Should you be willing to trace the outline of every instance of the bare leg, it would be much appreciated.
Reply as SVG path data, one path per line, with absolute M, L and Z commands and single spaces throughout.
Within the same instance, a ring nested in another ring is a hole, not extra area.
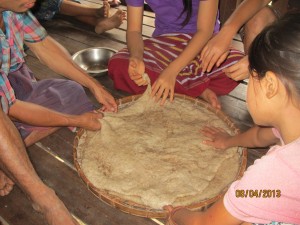
M 103 7 L 99 9 L 97 8 L 93 8 L 69 1 L 70 0 L 64 0 L 62 6 L 61 4 L 60 12 L 61 14 L 70 16 L 74 16 L 77 20 L 95 27 L 95 32 L 99 34 L 111 29 L 119 27 L 122 23 L 126 16 L 125 12 L 121 10 L 117 10 L 115 14 L 110 17 L 109 18 L 109 13 L 110 7 L 107 1 L 104 1 L 104 5 Z
M 210 104 L 216 109 L 221 109 L 221 105 L 216 94 L 210 89 L 207 89 L 199 96 Z
M 124 11 L 120 10 L 118 10 L 114 15 L 108 18 L 99 18 L 84 16 L 80 16 L 76 17 L 78 20 L 85 23 L 95 27 L 95 32 L 99 34 L 111 29 L 119 27 L 122 23 L 125 18 L 126 18 L 126 14 Z
M 265 27 L 269 25 L 277 19 L 277 16 L 282 15 L 287 12 L 288 2 L 287 0 L 282 0 L 284 1 L 278 1 L 273 4 L 275 5 L 272 5 L 272 9 L 268 7 L 266 7 L 262 9 L 247 22 L 244 27 L 245 36 L 244 39 L 244 48 L 245 54 L 248 54 L 248 51 L 251 44 L 254 39 Z M 274 11 L 278 12 L 279 15 L 274 15 Z
M 75 2 L 68 0 L 63 0 L 62 4 L 61 5 L 59 13 L 64 15 L 73 16 L 75 17 L 80 16 L 99 17 L 99 18 L 104 17 L 108 17 L 109 15 L 110 6 L 107 1 L 103 1 L 103 7 L 99 8 L 94 8 L 83 4 L 79 4 Z
M 25 141 L 25 146 L 28 147 L 37 142 L 53 133 L 59 129 L 60 128 L 52 128 L 42 131 L 34 131 L 29 135 L 25 138 L 24 143 Z
M 0 167 L 3 172 L 20 187 L 23 191 L 31 200 L 34 208 L 43 214 L 49 225 L 79 225 L 72 217 L 64 205 L 55 194 L 54 191 L 47 187 L 41 180 L 36 173 L 26 153 L 26 150 L 18 131 L 10 120 L 7 115 L 5 115 L 0 106 L 0 141 L 1 139 L 0 148 Z
M 248 51 L 250 46 L 252 42 L 255 38 L 264 28 L 265 27 L 270 24 L 277 19 L 276 18 L 276 17 L 270 8 L 266 7 L 261 10 L 250 20 L 246 23 L 244 28 L 245 36 L 243 41 L 244 43 L 244 48 L 245 54 L 248 54 Z
M 98 19 L 95 29 L 95 32 L 99 34 L 111 29 L 115 28 L 120 26 L 125 18 L 126 18 L 126 14 L 125 12 L 121 10 L 117 10 L 117 12 L 112 16 L 108 18 L 104 19 Z

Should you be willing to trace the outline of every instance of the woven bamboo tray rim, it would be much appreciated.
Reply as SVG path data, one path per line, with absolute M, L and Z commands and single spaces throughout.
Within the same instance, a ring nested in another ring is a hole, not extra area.
M 91 192 L 101 200 L 109 205 L 126 213 L 137 216 L 151 218 L 166 218 L 167 214 L 166 210 L 160 209 L 154 209 L 150 207 L 127 200 L 121 198 L 108 192 L 107 190 L 100 189 L 93 185 L 85 175 L 82 170 L 78 161 L 77 150 L 78 143 L 80 138 L 86 130 L 80 129 L 77 133 L 74 140 L 73 153 L 74 163 L 77 170 L 79 176 L 83 181 Z M 175 98 L 180 98 L 188 100 L 195 104 L 195 105 L 203 107 L 212 112 L 216 114 L 221 120 L 225 122 L 228 126 L 235 134 L 240 133 L 240 131 L 225 113 L 212 107 L 212 106 L 200 99 L 195 98 L 180 94 L 175 94 Z M 199 202 L 190 204 L 185 207 L 192 210 L 204 210 L 223 196 L 229 187 L 227 185 L 217 196 L 207 199 L 203 200 Z M 240 148 L 240 165 L 239 170 L 234 180 L 241 178 L 246 168 L 247 162 L 247 148 Z M 124 103 L 125 104 L 136 101 L 141 95 L 132 95 L 117 100 L 117 104 L 121 107 Z

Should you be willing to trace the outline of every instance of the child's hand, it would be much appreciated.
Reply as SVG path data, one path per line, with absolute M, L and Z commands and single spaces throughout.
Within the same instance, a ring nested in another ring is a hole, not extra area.
M 204 72 L 210 72 L 215 65 L 216 65 L 218 68 L 227 57 L 228 56 L 232 38 L 225 30 L 226 29 L 221 29 L 221 31 L 207 42 L 207 43 L 203 48 L 202 53 L 201 51 L 202 68 Z
M 204 144 L 215 147 L 215 148 L 224 150 L 228 148 L 229 147 L 228 142 L 228 141 L 231 137 L 224 129 L 215 127 L 211 127 L 205 126 L 200 132 L 206 137 L 209 139 L 203 141 Z
M 130 78 L 139 86 L 143 86 L 148 84 L 148 81 L 143 78 L 143 74 L 145 73 L 145 65 L 143 61 L 139 59 L 133 57 L 129 59 L 129 63 L 128 72 Z
M 242 80 L 249 78 L 249 65 L 248 56 L 245 56 L 239 61 L 235 64 L 227 68 L 223 69 L 223 71 L 226 75 L 232 79 L 237 81 Z
M 154 83 L 152 87 L 152 90 L 151 97 L 154 97 L 156 102 L 157 102 L 161 99 L 160 105 L 164 105 L 165 102 L 169 95 L 170 99 L 171 103 L 172 102 L 174 98 L 174 93 L 176 78 L 177 74 L 168 73 L 165 69 L 165 71 L 163 71 Z

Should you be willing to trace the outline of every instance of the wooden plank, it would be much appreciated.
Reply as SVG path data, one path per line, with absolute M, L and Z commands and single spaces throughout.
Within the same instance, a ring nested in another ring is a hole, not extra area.
M 97 34 L 86 26 L 82 27 L 83 24 L 78 23 L 75 27 L 70 21 L 67 21 L 61 18 L 57 18 L 44 25 L 48 33 L 58 41 L 63 41 L 63 39 L 68 40 L 60 44 L 65 45 L 66 49 L 71 49 L 70 46 L 71 44 L 73 49 L 79 49 L 79 47 L 74 46 L 73 47 L 74 43 L 70 44 L 72 40 L 77 42 L 79 42 L 75 44 L 81 44 L 81 50 L 84 46 L 93 47 L 97 46 L 102 47 L 106 47 L 113 48 L 119 50 L 125 46 L 124 42 L 118 40 L 118 37 L 123 35 L 122 31 L 118 36 L 114 38 L 110 34 L 102 35 Z
M 49 153 L 54 155 L 54 157 L 57 157 L 61 159 L 71 168 L 75 171 L 73 156 L 73 144 L 76 133 L 72 132 L 67 128 L 62 128 L 53 134 L 45 138 L 36 144 L 39 147 L 45 151 L 48 151 Z
M 219 98 L 221 102 L 222 106 L 222 111 L 227 114 L 230 118 L 234 119 L 241 127 L 245 127 L 244 126 L 248 127 L 252 126 L 253 122 L 251 117 L 247 109 L 246 104 L 245 102 L 239 99 L 229 96 L 220 96 Z
M 55 20 L 61 19 L 65 21 L 69 21 L 70 23 L 75 24 L 78 28 L 82 28 L 92 33 L 98 37 L 104 37 L 121 42 L 122 43 L 126 43 L 126 36 L 127 24 L 127 20 L 124 20 L 122 24 L 117 28 L 112 29 L 105 32 L 101 34 L 96 34 L 94 31 L 94 27 L 90 26 L 85 25 L 87 24 L 82 24 L 81 22 L 77 21 L 72 18 L 64 16 L 59 16 L 61 17 L 57 17 Z M 147 38 L 151 37 L 154 30 L 154 27 L 144 24 L 142 26 L 142 35 L 144 39 Z M 49 22 L 46 24 L 50 24 Z
M 239 41 L 239 36 L 237 36 L 237 37 L 233 39 L 231 44 L 233 48 L 234 48 L 241 51 L 242 52 L 244 52 L 244 46 L 242 41 L 240 39 Z
M 51 70 L 40 62 L 35 56 L 28 55 L 25 59 L 26 62 L 28 66 L 32 71 L 37 79 L 39 80 L 43 79 L 56 78 L 62 78 L 62 76 L 58 75 L 58 74 Z
M 44 225 L 46 224 L 44 219 L 41 214 L 34 211 L 32 207 L 30 202 L 23 192 L 17 187 L 15 186 L 11 193 L 9 195 L 1 197 L 0 206 L 0 214 L 4 221 L 5 221 L 10 225 Z
M 240 100 L 244 101 L 246 100 L 247 88 L 247 82 L 243 81 L 241 81 L 241 82 L 235 89 L 231 91 L 228 95 Z

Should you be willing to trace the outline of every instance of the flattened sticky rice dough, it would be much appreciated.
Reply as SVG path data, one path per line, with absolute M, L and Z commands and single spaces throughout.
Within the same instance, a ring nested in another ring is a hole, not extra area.
M 117 114 L 107 113 L 101 121 L 102 125 L 101 131 L 95 132 L 85 132 L 80 138 L 77 149 L 78 161 L 82 170 L 89 181 L 98 188 L 104 190 L 125 200 L 129 200 L 155 209 L 159 209 L 168 204 L 177 205 L 187 205 L 199 202 L 216 196 L 234 180 L 239 170 L 240 155 L 235 147 L 225 151 L 221 151 L 202 144 L 204 138 L 199 131 L 204 125 L 211 125 L 224 128 L 227 132 L 231 132 L 225 123 L 212 112 L 189 101 L 179 98 L 175 98 L 174 102 L 161 107 L 149 98 L 149 88 L 141 98 L 120 108 Z

